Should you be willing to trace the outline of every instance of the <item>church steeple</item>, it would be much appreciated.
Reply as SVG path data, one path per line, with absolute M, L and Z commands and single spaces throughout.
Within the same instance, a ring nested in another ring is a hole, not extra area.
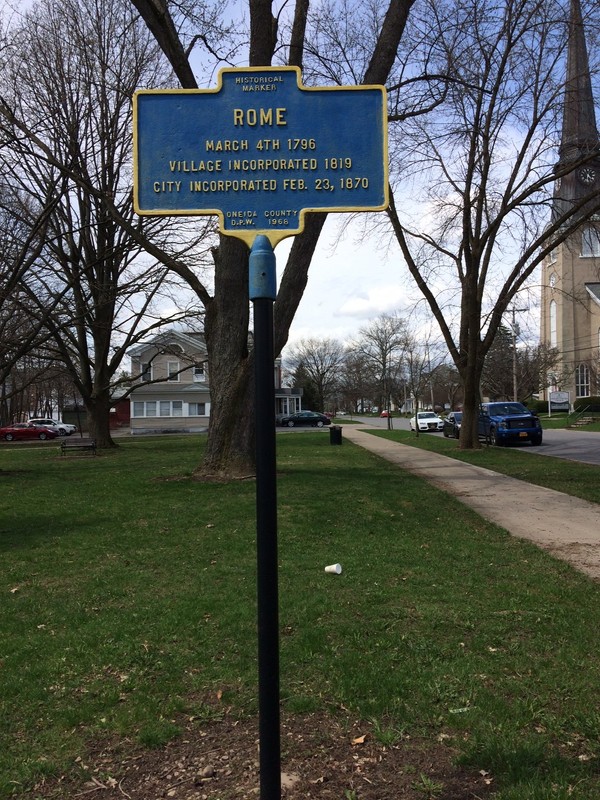
M 589 64 L 580 0 L 571 0 L 567 57 L 567 66 L 564 99 L 562 133 L 556 170 L 562 172 L 571 165 L 579 165 L 573 172 L 563 176 L 555 190 L 554 212 L 557 217 L 565 207 L 565 203 L 571 203 L 588 195 L 594 186 L 600 186 L 600 139 L 597 129 Z M 597 156 L 588 162 L 589 156 Z
M 598 148 L 599 140 L 596 124 L 592 87 L 587 49 L 580 4 L 579 0 L 571 0 L 566 78 L 561 143 L 559 153 L 561 162 L 581 159 L 591 151 Z
M 597 215 L 600 210 L 600 141 L 596 124 L 588 57 L 580 3 L 586 0 L 571 0 L 563 113 L 563 122 L 552 211 L 552 223 L 564 222 L 563 236 L 548 254 L 542 267 L 541 282 L 541 341 L 555 349 L 558 355 L 555 367 L 548 376 L 548 386 L 542 390 L 542 396 L 547 400 L 551 391 L 569 392 L 570 402 L 600 393 L 600 382 L 596 366 L 600 337 L 600 222 Z

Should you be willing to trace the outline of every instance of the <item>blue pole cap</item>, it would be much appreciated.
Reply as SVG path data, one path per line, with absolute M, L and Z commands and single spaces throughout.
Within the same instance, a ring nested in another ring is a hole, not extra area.
M 267 236 L 259 234 L 255 239 L 250 252 L 249 261 L 249 300 L 266 299 L 276 300 L 276 260 L 273 248 Z

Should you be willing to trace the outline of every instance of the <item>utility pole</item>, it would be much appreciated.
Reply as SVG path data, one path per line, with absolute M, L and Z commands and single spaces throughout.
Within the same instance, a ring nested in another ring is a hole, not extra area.
M 432 410 L 435 410 L 434 393 L 433 379 L 431 366 L 431 362 L 429 346 L 427 343 L 426 348 L 426 355 L 428 366 L 428 372 L 430 391 L 431 402 L 431 406 Z
M 513 400 L 518 402 L 517 360 L 517 337 L 520 333 L 520 329 L 515 317 L 516 312 L 523 312 L 529 310 L 525 308 L 519 309 L 513 308 L 511 309 L 512 317 L 512 324 L 511 328 L 512 334 L 512 351 L 513 349 L 512 358 L 513 388 Z

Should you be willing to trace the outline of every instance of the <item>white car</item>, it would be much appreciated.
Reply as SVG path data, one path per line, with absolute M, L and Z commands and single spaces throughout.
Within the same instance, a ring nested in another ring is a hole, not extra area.
M 77 426 L 71 424 L 53 420 L 49 418 L 36 418 L 28 420 L 30 424 L 39 425 L 55 430 L 61 436 L 69 436 L 73 433 L 77 432 Z
M 421 412 L 417 412 L 416 417 L 412 417 L 410 420 L 410 429 L 413 431 L 417 430 L 417 425 L 419 431 L 442 431 L 444 426 L 443 420 L 433 411 L 425 411 Z

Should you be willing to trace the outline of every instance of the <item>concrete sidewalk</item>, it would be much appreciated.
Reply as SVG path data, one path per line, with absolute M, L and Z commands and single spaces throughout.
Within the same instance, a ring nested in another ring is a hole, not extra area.
M 553 490 L 544 488 L 442 455 L 394 442 L 371 434 L 366 426 L 343 425 L 342 437 L 417 475 L 454 496 L 486 519 L 495 523 L 514 535 L 531 541 L 600 581 L 600 506 Z

